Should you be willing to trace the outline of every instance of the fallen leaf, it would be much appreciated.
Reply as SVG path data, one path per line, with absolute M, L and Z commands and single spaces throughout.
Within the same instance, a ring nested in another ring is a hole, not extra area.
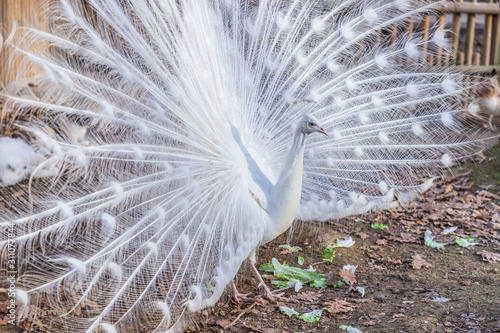
M 483 260 L 491 263 L 496 262 L 500 262 L 500 254 L 490 252 L 483 250 L 484 251 L 477 252 L 475 253 L 482 256 Z
M 451 185 L 447 185 L 445 189 L 444 194 L 446 194 L 452 191 L 453 190 L 453 186 L 450 184 Z
M 327 302 L 324 304 L 327 311 L 332 314 L 339 313 L 345 313 L 353 311 L 356 307 L 357 306 L 353 304 L 348 302 L 345 299 L 343 300 L 338 299 L 330 302 Z
M 368 321 L 368 322 L 363 323 L 363 326 L 368 327 L 368 326 L 372 326 L 376 325 L 376 322 L 372 321 Z
M 357 266 L 348 265 L 344 265 L 342 270 L 341 270 L 339 274 L 342 279 L 347 283 L 352 286 L 353 285 L 357 282 L 354 273 L 355 271 Z
M 378 245 L 384 246 L 387 245 L 387 240 L 385 239 L 378 239 L 376 242 L 377 246 Z
M 365 233 L 361 232 L 355 234 L 363 240 L 369 237 L 369 235 Z
M 423 267 L 432 267 L 432 265 L 425 260 L 420 254 L 416 254 L 411 258 L 413 259 L 411 264 L 414 269 L 420 269 Z
M 418 238 L 417 236 L 412 234 L 408 233 L 401 232 L 400 235 L 402 237 L 398 238 L 395 238 L 394 240 L 405 243 L 407 242 L 410 243 L 419 243 Z
M 469 279 L 465 279 L 467 280 L 459 281 L 459 283 L 463 285 L 468 286 L 472 285 L 473 281 Z
M 220 319 L 222 320 L 218 320 L 217 319 L 216 324 L 222 327 L 224 327 L 230 324 L 231 322 L 231 321 L 224 319 Z
M 321 296 L 322 298 L 322 294 L 318 292 L 307 291 L 305 292 L 300 293 L 294 298 L 305 301 L 310 302 L 318 300 Z

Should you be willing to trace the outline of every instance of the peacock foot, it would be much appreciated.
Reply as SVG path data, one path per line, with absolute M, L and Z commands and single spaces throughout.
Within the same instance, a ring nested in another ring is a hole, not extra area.
M 239 304 L 240 303 L 261 303 L 261 299 L 258 297 L 250 297 L 254 295 L 251 293 L 247 293 L 245 294 L 238 291 L 234 281 L 233 279 L 232 284 L 232 297 L 235 302 L 235 303 Z
M 293 303 L 298 302 L 297 300 L 290 298 L 282 297 L 283 293 L 279 294 L 273 294 L 262 278 L 260 274 L 254 264 L 251 261 L 251 265 L 253 272 L 253 273 L 258 283 L 258 286 L 263 289 L 264 292 L 262 296 L 264 299 L 274 304 L 278 304 L 276 303 L 281 302 Z

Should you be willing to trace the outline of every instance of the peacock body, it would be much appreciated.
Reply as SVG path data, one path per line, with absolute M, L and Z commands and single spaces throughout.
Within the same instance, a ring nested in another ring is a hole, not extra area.
M 21 57 L 27 73 L 38 73 L 39 96 L 3 92 L 6 102 L 4 113 L 14 110 L 15 118 L 0 124 L 3 129 L 18 127 L 33 136 L 32 153 L 43 156 L 24 183 L 5 185 L 2 193 L 14 193 L 21 188 L 27 193 L 0 207 L 0 226 L 15 229 L 19 268 L 18 299 L 27 306 L 47 299 L 61 315 L 46 325 L 56 332 L 135 332 L 142 326 L 152 331 L 182 330 L 187 313 L 215 304 L 242 264 L 257 247 L 284 232 L 296 220 L 325 220 L 393 206 L 428 188 L 439 170 L 479 151 L 487 137 L 467 126 L 462 116 L 463 101 L 474 86 L 467 77 L 425 64 L 426 53 L 441 52 L 447 48 L 445 33 L 437 26 L 429 38 L 417 33 L 409 37 L 387 33 L 396 25 L 401 32 L 410 20 L 417 23 L 437 5 L 421 0 L 252 1 L 148 0 L 63 0 L 51 4 L 52 21 L 50 31 L 19 26 L 5 42 Z M 51 53 L 41 56 L 36 48 L 42 42 L 51 46 Z M 0 232 L 3 249 L 8 248 L 7 232 Z M 310 133 L 327 131 L 328 136 Z

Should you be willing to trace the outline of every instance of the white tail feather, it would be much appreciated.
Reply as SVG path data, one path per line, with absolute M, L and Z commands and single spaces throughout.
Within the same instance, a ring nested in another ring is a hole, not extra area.
M 264 241 L 275 223 L 267 209 L 279 209 L 271 189 L 288 175 L 280 171 L 302 159 L 285 160 L 292 138 L 290 129 L 307 113 L 316 117 L 330 136 L 311 135 L 304 157 L 302 191 L 297 218 L 325 220 L 390 207 L 429 187 L 435 175 L 458 160 L 476 153 L 487 137 L 466 126 L 461 116 L 462 102 L 473 87 L 463 74 L 432 70 L 425 62 L 425 53 L 447 47 L 443 32 L 436 28 L 428 41 L 416 32 L 411 40 L 401 34 L 393 44 L 383 38 L 396 22 L 400 30 L 411 17 L 415 22 L 435 6 L 424 0 L 241 1 L 167 0 L 89 0 L 85 9 L 78 0 L 69 0 L 51 5 L 53 32 L 21 26 L 6 40 L 23 63 L 44 71 L 38 82 L 43 96 L 22 96 L 4 91 L 8 106 L 16 111 L 20 122 L 1 126 L 21 126 L 36 137 L 40 158 L 51 171 L 44 174 L 48 179 L 32 179 L 31 196 L 18 198 L 12 208 L 0 207 L 0 229 L 15 225 L 22 275 L 17 283 L 26 291 L 21 300 L 41 302 L 45 296 L 62 315 L 51 322 L 54 331 L 87 332 L 124 332 L 145 327 L 151 330 L 181 330 L 186 313 L 215 304 L 245 259 Z M 38 41 L 49 42 L 55 52 L 42 56 L 35 49 Z M 35 108 L 41 116 L 26 123 L 19 119 Z M 7 248 L 7 232 L 0 232 L 2 248 Z M 80 309 L 91 305 L 92 310 L 79 317 Z M 14 193 L 20 184 L 4 188 Z M 63 118 L 68 124 L 65 130 L 59 126 Z

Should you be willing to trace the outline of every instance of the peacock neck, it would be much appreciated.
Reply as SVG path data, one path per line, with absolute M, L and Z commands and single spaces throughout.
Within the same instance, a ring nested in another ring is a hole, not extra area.
M 269 217 L 269 221 L 266 228 L 265 234 L 263 239 L 264 243 L 272 240 L 287 230 L 291 225 L 295 218 L 300 202 L 302 186 L 303 164 L 303 158 L 307 135 L 298 128 L 295 133 L 292 146 L 287 156 L 281 172 L 276 183 L 271 191 L 267 210 Z

